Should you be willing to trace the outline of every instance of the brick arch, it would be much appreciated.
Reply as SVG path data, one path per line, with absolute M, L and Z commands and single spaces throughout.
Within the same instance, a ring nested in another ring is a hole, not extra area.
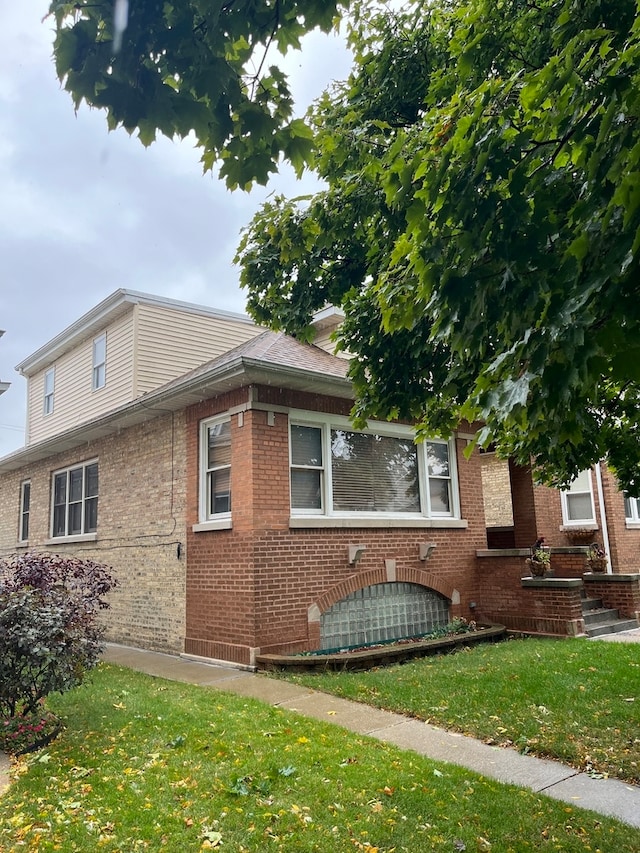
M 404 582 L 416 584 L 437 592 L 451 602 L 453 597 L 453 587 L 431 572 L 422 569 L 397 567 L 392 574 L 385 567 L 352 575 L 325 591 L 309 608 L 310 621 L 316 621 L 322 613 L 352 593 L 372 585 L 393 582 Z

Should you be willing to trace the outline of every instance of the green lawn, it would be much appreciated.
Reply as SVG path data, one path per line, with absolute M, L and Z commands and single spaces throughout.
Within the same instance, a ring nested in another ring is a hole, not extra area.
M 442 851 L 491 851 L 497 853 L 532 851 L 631 853 L 640 849 L 640 830 L 476 775 L 460 768 L 435 762 L 335 727 L 220 691 L 156 679 L 124 669 L 101 664 L 88 685 L 50 700 L 50 707 L 64 718 L 67 728 L 53 744 L 21 761 L 17 778 L 0 801 L 0 851 L 21 851 L 174 851 L 178 853 L 216 848 L 228 851 L 309 851 L 383 853 Z
M 290 679 L 327 692 L 427 720 L 436 725 L 471 734 L 494 744 L 513 745 L 522 751 L 552 757 L 597 774 L 609 775 L 640 783 L 640 644 L 596 642 L 579 639 L 569 640 L 527 639 L 475 646 L 453 654 L 425 658 L 401 665 L 359 673 L 332 673 L 300 676 Z

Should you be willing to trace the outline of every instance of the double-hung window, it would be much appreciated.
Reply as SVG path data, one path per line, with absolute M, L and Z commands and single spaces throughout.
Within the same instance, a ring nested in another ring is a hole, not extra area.
M 29 480 L 21 482 L 20 497 L 19 539 L 20 542 L 26 542 L 29 537 L 30 502 L 31 482 Z
M 97 529 L 98 495 L 98 462 L 91 462 L 53 473 L 53 482 L 52 538 L 95 533 Z
M 624 500 L 625 512 L 625 516 L 627 523 L 640 524 L 640 498 L 634 498 L 625 494 Z
M 363 517 L 459 517 L 453 446 L 447 441 L 431 440 L 416 445 L 413 431 L 408 427 L 380 424 L 365 431 L 355 431 L 347 419 L 318 417 L 316 422 L 304 420 L 305 412 L 291 416 L 290 433 L 290 490 L 292 515 Z
M 591 470 L 587 469 L 579 473 L 570 485 L 568 489 L 561 492 L 563 523 L 567 526 L 573 526 L 596 523 L 592 485 Z
M 203 422 L 201 428 L 202 479 L 201 488 L 201 508 L 200 517 L 202 521 L 225 518 L 230 518 L 231 510 L 231 439 L 230 418 L 228 416 Z
M 104 387 L 106 383 L 106 333 L 104 333 L 93 340 L 93 357 L 92 380 L 92 387 L 94 391 Z
M 43 414 L 46 415 L 53 413 L 54 409 L 54 396 L 55 374 L 55 368 L 53 367 L 45 371 L 44 380 L 44 389 Z

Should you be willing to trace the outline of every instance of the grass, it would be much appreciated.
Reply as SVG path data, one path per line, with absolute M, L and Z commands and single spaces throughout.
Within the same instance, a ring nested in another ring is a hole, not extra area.
M 101 664 L 89 684 L 49 701 L 52 709 L 67 721 L 64 733 L 44 750 L 20 760 L 10 789 L 0 800 L 0 849 L 6 853 L 21 851 L 174 851 L 180 853 L 217 848 L 238 853 L 248 851 L 400 853 L 404 851 L 490 851 L 500 853 L 547 850 L 574 853 L 592 851 L 627 853 L 640 849 L 640 831 L 586 811 L 480 777 L 461 768 L 435 762 L 330 725 L 220 691 L 166 681 Z
M 595 775 L 611 775 L 630 782 L 640 783 L 640 645 L 586 641 L 582 639 L 556 641 L 528 639 L 467 648 L 454 654 L 425 658 L 401 665 L 358 673 L 330 673 L 294 676 L 290 680 L 341 696 L 422 719 L 442 727 L 470 734 L 486 741 L 561 760 Z

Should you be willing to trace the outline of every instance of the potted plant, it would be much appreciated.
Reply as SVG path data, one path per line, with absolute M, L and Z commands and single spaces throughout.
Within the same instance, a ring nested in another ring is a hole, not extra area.
M 588 546 L 587 555 L 587 565 L 589 570 L 593 572 L 605 572 L 607 567 L 608 559 L 604 549 L 599 543 L 593 543 Z
M 526 561 L 527 566 L 533 576 L 542 577 L 550 571 L 550 548 L 544 545 L 544 537 L 539 537 L 530 549 L 530 556 Z
M 565 534 L 570 542 L 575 545 L 585 545 L 591 543 L 594 537 L 596 532 L 594 529 L 582 528 L 571 528 L 565 530 Z

